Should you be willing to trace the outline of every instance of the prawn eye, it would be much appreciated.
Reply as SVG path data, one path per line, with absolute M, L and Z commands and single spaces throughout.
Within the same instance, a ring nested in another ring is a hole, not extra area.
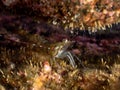
M 59 45 L 61 46 L 57 45 L 59 46 L 55 46 L 53 50 L 53 57 L 54 57 L 59 54 L 59 53 L 62 49 L 63 46 Z

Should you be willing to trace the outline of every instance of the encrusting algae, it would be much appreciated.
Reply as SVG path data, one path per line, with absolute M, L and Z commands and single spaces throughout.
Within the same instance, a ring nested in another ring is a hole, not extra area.
M 120 1 L 118 0 L 2 0 L 0 3 L 0 90 L 119 90 L 120 86 L 119 82 L 120 72 Z
M 82 0 L 46 0 L 21 0 L 23 1 L 15 0 L 2 0 L 4 4 L 5 5 L 9 8 L 10 6 L 12 9 L 17 8 L 27 7 L 29 11 L 30 9 L 31 11 L 29 12 L 25 11 L 29 14 L 33 13 L 38 16 L 42 16 L 49 20 L 47 21 L 55 25 L 64 26 L 65 29 L 69 28 L 73 29 L 78 28 L 81 30 L 89 30 L 93 32 L 95 32 L 98 30 L 106 30 L 106 27 L 112 27 L 113 22 L 114 23 L 116 24 L 120 22 L 120 1 L 118 0 Z

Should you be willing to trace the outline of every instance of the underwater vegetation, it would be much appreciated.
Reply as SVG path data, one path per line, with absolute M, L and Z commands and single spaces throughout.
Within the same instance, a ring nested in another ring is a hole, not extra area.
M 41 17 L 47 19 L 48 22 L 54 24 L 54 25 L 63 26 L 65 29 L 70 28 L 71 28 L 71 30 L 75 28 L 79 28 L 81 30 L 90 30 L 93 32 L 94 32 L 98 29 L 99 30 L 105 30 L 106 28 L 106 26 L 111 27 L 113 23 L 118 24 L 116 23 L 120 22 L 120 1 L 118 0 L 53 0 L 55 1 L 51 0 L 2 0 L 3 4 L 9 9 L 12 11 L 14 11 L 11 9 L 15 9 L 17 10 L 13 12 L 20 11 L 19 14 L 23 9 L 24 11 L 24 13 L 31 14 L 33 15 L 34 13 L 37 17 Z M 25 9 L 27 10 L 24 10 Z
M 0 90 L 119 90 L 120 88 L 120 26 L 120 0 L 1 0 L 0 3 Z

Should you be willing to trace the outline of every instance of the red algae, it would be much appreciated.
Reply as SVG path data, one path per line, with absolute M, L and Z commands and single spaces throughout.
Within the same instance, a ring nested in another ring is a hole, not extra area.
M 106 29 L 106 26 L 111 27 L 113 23 L 119 23 L 120 19 L 120 6 L 119 8 L 120 2 L 117 0 L 112 0 L 114 1 L 109 0 L 105 1 L 107 0 L 100 1 L 102 0 L 85 0 L 87 1 L 79 0 L 66 0 L 68 1 L 62 0 L 54 0 L 56 1 L 50 0 L 21 0 L 23 1 L 17 0 L 4 0 L 2 1 L 5 6 L 9 8 L 11 7 L 10 11 L 11 10 L 15 10 L 15 8 L 19 10 L 19 9 L 23 11 L 24 11 L 25 7 L 26 9 L 27 7 L 26 14 L 30 14 L 34 15 L 38 17 L 40 16 L 41 17 L 46 18 L 47 21 L 50 22 L 55 25 L 59 25 L 64 27 L 65 29 L 68 28 L 74 29 L 75 28 L 80 28 L 80 30 L 86 30 L 86 29 L 91 31 L 92 32 L 96 32 L 98 28 L 98 30 L 102 30 Z M 28 9 L 28 13 L 27 11 Z

